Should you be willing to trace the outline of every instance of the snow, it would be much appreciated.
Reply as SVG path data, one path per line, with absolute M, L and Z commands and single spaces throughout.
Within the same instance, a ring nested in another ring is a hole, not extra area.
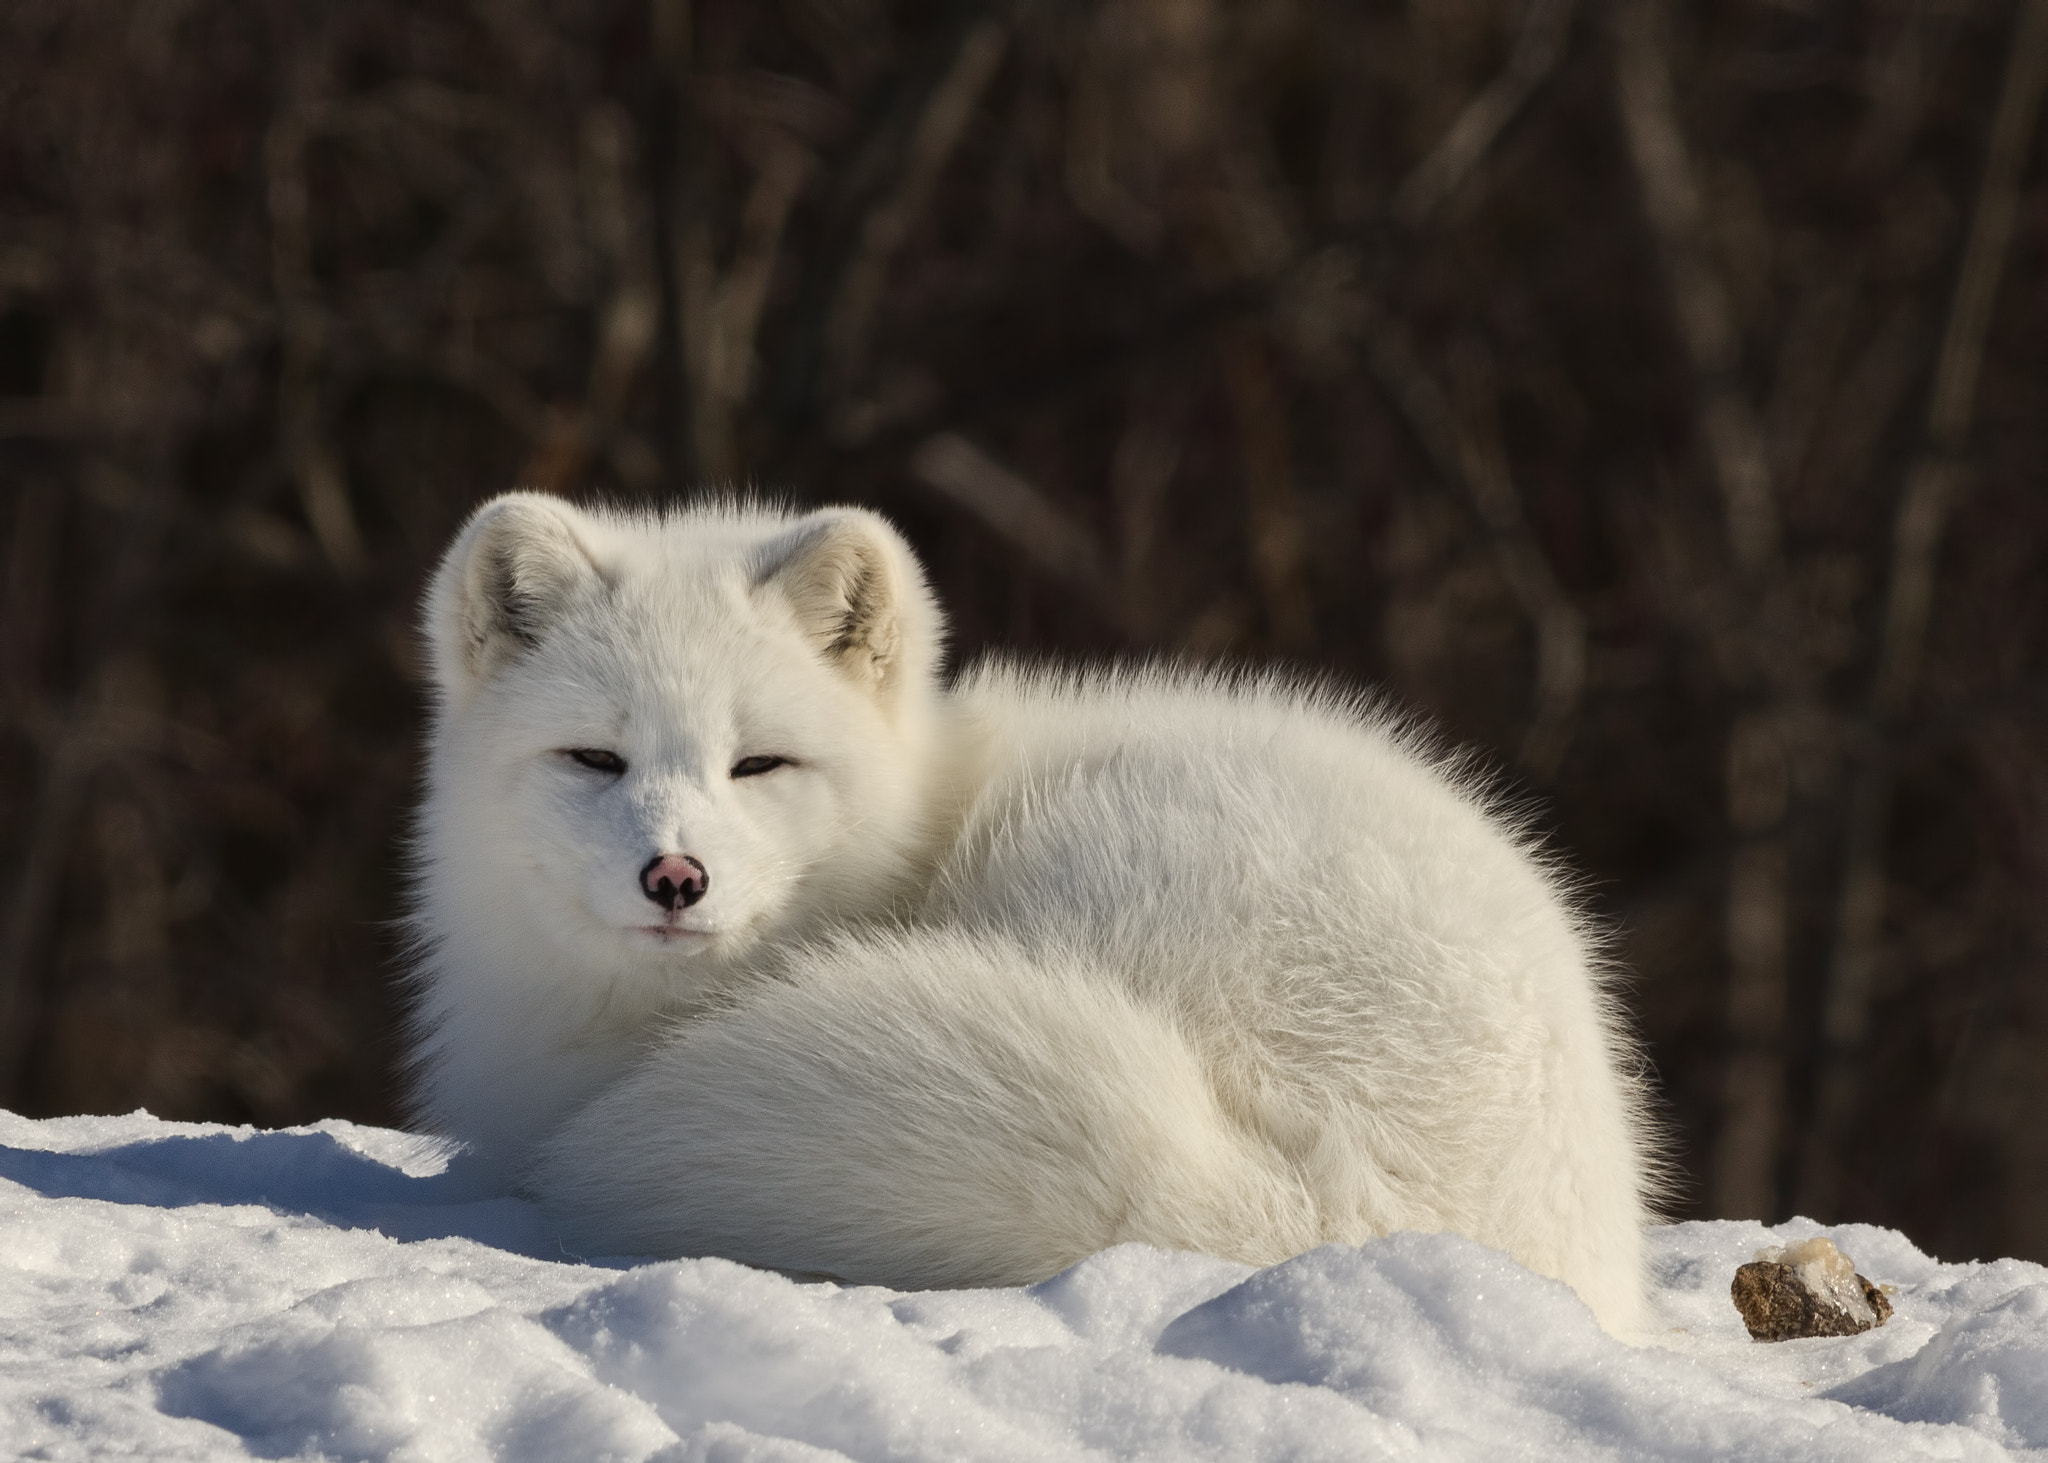
M 662 1463 L 811 1463 L 831 1459 L 1842 1459 L 2000 1459 L 2048 1448 L 2048 1269 L 2028 1263 L 1938 1264 L 1894 1232 L 1858 1225 L 1692 1223 L 1653 1231 L 1655 1331 L 1635 1346 L 1604 1335 L 1570 1291 L 1458 1236 L 1402 1234 L 1360 1248 L 1330 1247 L 1265 1270 L 1125 1245 L 1031 1289 L 908 1294 L 797 1281 L 712 1259 L 653 1263 L 566 1255 L 530 1205 L 476 1189 L 461 1162 L 426 1139 L 338 1122 L 276 1132 L 170 1123 L 140 1114 L 33 1121 L 0 1113 L 0 1455 L 28 1458 L 657 1459 Z M 1734 1268 L 1767 1248 L 1824 1233 L 1893 1294 L 1894 1321 L 1861 1337 L 1751 1343 L 1727 1295 Z

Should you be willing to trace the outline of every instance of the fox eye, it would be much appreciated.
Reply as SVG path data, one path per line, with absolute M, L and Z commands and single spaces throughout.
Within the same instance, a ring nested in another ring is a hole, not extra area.
M 591 770 L 614 775 L 622 774 L 626 768 L 625 760 L 615 752 L 600 748 L 565 748 L 563 754 L 578 765 Z
M 741 759 L 731 767 L 730 776 L 734 779 L 738 779 L 762 775 L 787 764 L 788 759 L 772 755 L 753 755 Z

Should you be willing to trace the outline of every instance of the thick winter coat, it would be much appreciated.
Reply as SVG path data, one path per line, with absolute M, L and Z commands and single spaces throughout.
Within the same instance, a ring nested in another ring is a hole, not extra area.
M 1637 1325 L 1647 1154 L 1637 1081 L 1583 921 L 1545 861 L 1472 784 L 1369 703 L 1276 680 L 1167 668 L 1082 672 L 983 665 L 941 686 L 942 622 L 911 552 L 881 519 L 856 509 L 793 516 L 739 504 L 627 517 L 518 493 L 484 506 L 453 544 L 431 592 L 426 622 L 439 692 L 419 844 L 415 1061 L 420 1116 L 532 1194 L 585 1254 L 721 1255 L 764 1266 L 905 1288 L 1034 1282 L 1107 1245 L 1134 1240 L 1261 1263 L 1403 1229 L 1461 1231 L 1573 1285 L 1612 1330 Z

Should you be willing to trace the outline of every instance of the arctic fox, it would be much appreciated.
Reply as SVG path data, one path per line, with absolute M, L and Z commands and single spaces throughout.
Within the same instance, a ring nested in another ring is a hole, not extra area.
M 568 1242 L 589 1253 L 703 1255 L 899 1288 L 1026 1284 L 1123 1240 L 1269 1264 L 1316 1246 L 1408 1229 L 1461 1231 L 1573 1286 L 1613 1331 L 1638 1325 L 1647 1153 L 1638 1082 L 1579 916 L 1540 854 L 1460 776 L 1369 703 L 1281 680 L 1166 668 L 1084 672 L 986 664 L 941 684 L 942 616 L 907 545 L 879 516 L 850 508 L 797 516 L 738 503 L 644 515 L 580 510 L 544 494 L 514 493 L 485 504 L 459 534 L 432 584 L 425 619 L 438 693 L 418 848 L 414 1063 L 418 1115 L 542 1204 Z

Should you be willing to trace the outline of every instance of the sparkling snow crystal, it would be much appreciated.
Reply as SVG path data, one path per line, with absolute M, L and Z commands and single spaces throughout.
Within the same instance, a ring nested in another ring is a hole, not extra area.
M 0 1114 L 0 1437 L 13 1457 L 637 1460 L 1130 1459 L 2001 1459 L 2048 1447 L 2048 1269 L 2017 1261 L 1943 1266 L 1888 1230 L 1808 1224 L 1689 1223 L 1652 1232 L 1654 1332 L 1632 1347 L 1603 1334 L 1571 1291 L 1459 1236 L 1403 1234 L 1360 1248 L 1330 1247 L 1264 1270 L 1132 1246 L 1105 1252 L 1032 1289 L 911 1294 L 798 1282 L 713 1259 L 649 1264 L 564 1254 L 531 1207 L 469 1185 L 461 1163 L 414 1137 L 335 1122 L 281 1133 L 164 1123 L 144 1115 L 35 1122 Z M 1868 1277 L 1894 1286 L 1892 1323 L 1859 1336 L 1753 1345 L 1728 1300 L 1729 1275 L 1764 1246 L 1837 1285 L 1836 1241 Z

